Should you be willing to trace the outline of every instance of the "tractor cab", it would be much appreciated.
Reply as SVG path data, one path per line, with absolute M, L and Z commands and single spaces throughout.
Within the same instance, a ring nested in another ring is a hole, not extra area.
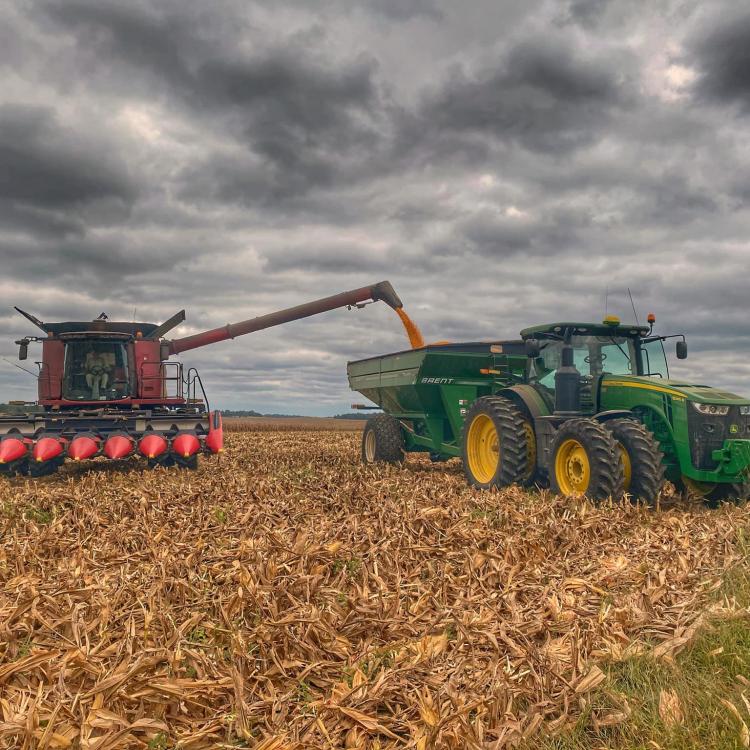
M 541 325 L 525 329 L 521 332 L 528 356 L 527 382 L 536 388 L 551 408 L 556 408 L 558 375 L 564 364 L 570 376 L 569 381 L 576 380 L 580 383 L 580 407 L 566 410 L 592 414 L 599 409 L 596 396 L 598 384 L 604 376 L 638 376 L 667 379 L 669 372 L 664 346 L 665 336 L 651 336 L 653 326 L 623 325 L 613 316 L 608 316 L 601 324 L 564 322 Z M 687 352 L 683 339 L 678 346 L 677 356 L 683 359 Z

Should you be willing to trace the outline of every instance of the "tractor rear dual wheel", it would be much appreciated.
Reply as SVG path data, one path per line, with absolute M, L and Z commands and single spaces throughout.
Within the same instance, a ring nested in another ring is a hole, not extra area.
M 535 468 L 535 440 L 531 450 L 528 445 L 534 432 L 523 414 L 513 402 L 506 398 L 497 396 L 488 396 L 477 399 L 468 410 L 464 423 L 462 446 L 462 460 L 467 479 L 472 486 L 482 489 L 497 488 L 528 482 L 533 475 Z

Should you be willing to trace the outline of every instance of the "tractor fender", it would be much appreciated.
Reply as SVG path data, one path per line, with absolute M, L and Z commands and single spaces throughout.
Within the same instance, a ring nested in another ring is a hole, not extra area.
M 551 414 L 548 406 L 540 394 L 533 386 L 522 384 L 504 389 L 497 394 L 507 398 L 514 402 L 530 420 L 534 427 L 536 443 L 537 469 L 545 472 L 547 466 L 549 451 L 554 432 L 554 427 L 551 422 L 542 418 Z
M 604 423 L 612 419 L 625 418 L 638 418 L 632 411 L 619 409 L 617 410 L 609 410 L 597 413 L 592 418 L 600 423 Z
M 525 411 L 535 422 L 538 417 L 550 415 L 550 411 L 542 397 L 534 387 L 529 385 L 516 385 L 502 390 L 497 394 L 509 398 Z

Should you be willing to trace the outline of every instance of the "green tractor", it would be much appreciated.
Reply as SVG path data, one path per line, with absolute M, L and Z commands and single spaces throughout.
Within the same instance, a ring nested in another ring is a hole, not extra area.
M 434 462 L 460 456 L 469 484 L 482 489 L 547 482 L 561 495 L 585 495 L 594 500 L 628 496 L 647 503 L 655 501 L 666 479 L 688 493 L 698 494 L 710 502 L 746 499 L 750 493 L 750 400 L 713 388 L 669 379 L 664 341 L 676 337 L 676 357 L 683 360 L 688 354 L 684 336 L 662 336 L 653 334 L 654 317 L 650 315 L 648 326 L 622 324 L 612 315 L 600 323 L 552 323 L 524 329 L 520 340 L 453 344 L 444 343 L 348 363 L 349 384 L 385 411 L 369 420 L 363 434 L 362 457 L 366 463 L 402 461 L 406 452 L 427 452 Z

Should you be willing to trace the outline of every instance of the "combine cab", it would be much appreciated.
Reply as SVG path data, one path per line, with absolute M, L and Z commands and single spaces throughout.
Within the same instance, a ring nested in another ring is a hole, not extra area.
M 12 475 L 27 474 L 38 476 L 54 473 L 66 459 L 80 461 L 100 456 L 115 460 L 139 455 L 151 465 L 197 468 L 199 453 L 217 454 L 223 450 L 221 413 L 210 410 L 199 372 L 169 358 L 175 354 L 342 307 L 358 307 L 379 300 L 398 310 L 402 305 L 390 283 L 386 281 L 184 338 L 165 341 L 164 336 L 186 318 L 183 310 L 162 324 L 113 322 L 104 317 L 88 322 L 45 323 L 25 311 L 15 308 L 44 334 L 19 340 L 19 359 L 26 360 L 30 343 L 42 344 L 42 357 L 38 379 L 39 400 L 34 411 L 20 415 L 0 415 L 0 472 Z
M 349 384 L 387 412 L 370 420 L 363 436 L 362 457 L 365 462 L 402 460 L 406 451 L 428 452 L 433 460 L 461 457 L 469 483 L 482 489 L 543 481 L 563 495 L 585 495 L 597 500 L 626 494 L 649 503 L 656 499 L 665 479 L 710 501 L 746 499 L 750 489 L 750 400 L 717 389 L 670 380 L 663 342 L 670 337 L 653 335 L 653 316 L 649 316 L 649 326 L 623 325 L 613 317 L 601 323 L 553 323 L 523 330 L 519 340 L 432 346 L 348 363 Z M 679 334 L 675 353 L 681 359 L 687 356 L 685 338 Z

